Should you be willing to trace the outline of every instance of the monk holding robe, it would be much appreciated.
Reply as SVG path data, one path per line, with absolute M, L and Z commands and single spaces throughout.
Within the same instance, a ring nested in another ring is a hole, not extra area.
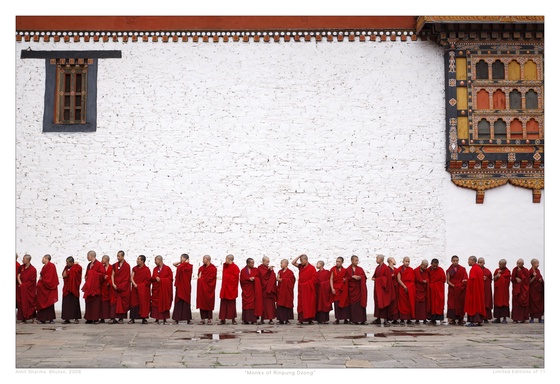
M 212 325 L 213 310 L 215 305 L 215 292 L 217 277 L 217 269 L 211 262 L 211 258 L 208 254 L 203 257 L 203 265 L 198 270 L 197 291 L 196 308 L 200 310 L 200 316 L 201 320 L 199 324 L 201 325 L 205 324 L 207 318 L 207 324 Z
M 538 319 L 539 324 L 545 322 L 542 318 L 544 314 L 544 282 L 543 278 L 539 269 L 539 261 L 536 259 L 531 259 L 531 269 L 529 269 L 529 309 L 530 323 L 534 323 L 534 319 Z
M 511 273 L 507 266 L 507 262 L 504 258 L 499 261 L 499 267 L 495 270 L 493 279 L 494 281 L 494 315 L 495 319 L 492 323 L 502 323 L 506 324 L 507 322 L 506 318 L 510 316 L 510 295 L 509 290 L 511 278 Z M 502 322 L 499 318 L 503 318 Z
M 469 272 L 465 298 L 465 310 L 467 314 L 468 326 L 481 326 L 485 316 L 486 316 L 484 279 L 484 275 L 481 267 L 477 262 L 477 256 L 470 256 L 468 260 L 468 264 L 471 268 Z
M 230 254 L 226 256 L 226 260 L 223 265 L 222 278 L 222 283 L 220 293 L 220 309 L 219 314 L 220 324 L 222 325 L 226 323 L 226 319 L 231 319 L 234 326 L 238 323 L 234 320 L 237 316 L 236 307 L 236 298 L 238 297 L 239 277 L 240 271 L 238 267 L 234 262 L 234 256 Z
M 330 269 L 330 283 L 332 296 L 332 300 L 334 304 L 334 311 L 335 319 L 334 324 L 339 324 L 342 319 L 345 325 L 349 323 L 348 285 L 346 278 L 346 270 L 343 266 L 344 261 L 343 257 L 337 257 L 335 266 Z
M 85 275 L 85 282 L 82 291 L 84 292 L 85 306 L 85 312 L 84 317 L 86 320 L 86 324 L 98 323 L 102 316 L 102 284 L 106 281 L 107 275 L 102 263 L 97 260 L 95 251 L 89 251 L 87 254 L 88 264 Z
M 112 323 L 116 314 L 111 309 L 111 303 L 113 299 L 114 294 L 111 282 L 112 270 L 112 266 L 110 263 L 110 258 L 108 255 L 104 255 L 101 260 L 105 273 L 104 281 L 102 282 L 101 299 L 102 297 L 101 312 L 101 318 L 100 323 L 105 323 L 105 319 L 110 319 L 109 323 Z
M 292 265 L 299 269 L 298 290 L 298 302 L 297 306 L 298 318 L 298 324 L 302 325 L 304 321 L 312 324 L 316 314 L 316 293 L 315 289 L 316 279 L 316 269 L 310 264 L 309 264 L 307 255 L 302 254 L 292 261 Z
M 493 277 L 492 273 L 489 269 L 485 267 L 485 259 L 481 257 L 478 260 L 478 264 L 481 268 L 483 273 L 484 279 L 484 290 L 485 296 L 484 301 L 486 310 L 484 318 L 484 323 L 489 323 L 489 320 L 492 319 L 492 309 L 493 305 L 492 294 L 492 285 Z
M 163 258 L 159 254 L 154 260 L 156 265 L 153 270 L 151 281 L 152 285 L 151 306 L 151 317 L 155 319 L 154 323 L 159 324 L 159 320 L 163 320 L 163 324 L 166 324 L 166 319 L 170 318 L 170 311 L 173 299 L 173 276 L 171 268 L 163 263 Z
M 367 299 L 367 289 L 366 282 L 367 278 L 364 270 L 358 266 L 359 260 L 358 256 L 354 255 L 351 258 L 351 265 L 346 270 L 346 279 L 348 283 L 349 321 L 355 324 L 365 325 L 367 319 L 366 315 Z
M 262 259 L 262 264 L 258 268 L 261 284 L 263 303 L 263 310 L 259 324 L 264 324 L 265 319 L 269 319 L 269 324 L 273 324 L 273 319 L 276 318 L 276 302 L 277 298 L 276 283 L 276 276 L 272 266 L 270 266 L 270 259 L 265 256 Z
M 193 266 L 189 262 L 189 254 L 182 254 L 180 257 L 180 261 L 172 264 L 176 267 L 175 288 L 176 286 L 175 297 L 175 301 L 173 315 L 174 324 L 179 324 L 180 321 L 187 321 L 187 324 L 191 324 L 192 317 L 191 306 L 191 283 L 193 270 Z
M 44 264 L 40 273 L 39 281 L 37 282 L 36 307 L 37 312 L 36 317 L 39 322 L 43 324 L 47 322 L 54 323 L 55 315 L 54 305 L 58 300 L 58 289 L 59 281 L 55 265 L 51 261 L 51 256 L 47 254 L 43 257 L 42 262 Z
M 19 269 L 17 277 L 18 286 L 16 293 L 17 306 L 18 310 L 16 318 L 24 323 L 28 320 L 34 321 L 36 315 L 35 306 L 37 273 L 35 267 L 30 263 L 31 259 L 31 255 L 25 254 L 22 260 L 22 264 Z
M 514 323 L 523 323 L 529 319 L 528 305 L 529 303 L 529 271 L 524 266 L 524 259 L 519 259 L 516 266 L 512 271 L 511 282 L 512 280 L 512 310 L 511 317 Z
M 446 270 L 446 275 L 448 286 L 447 319 L 450 325 L 458 324 L 463 326 L 464 322 L 464 316 L 465 312 L 464 308 L 465 302 L 465 290 L 468 277 L 466 270 L 463 266 L 459 265 L 459 259 L 456 255 L 451 258 L 452 265 Z
M 111 279 L 112 287 L 111 310 L 113 317 L 112 324 L 116 323 L 123 324 L 123 319 L 127 317 L 127 312 L 129 311 L 130 303 L 131 280 L 130 282 L 131 271 L 130 266 L 124 258 L 125 254 L 122 250 L 117 252 L 117 262 L 112 267 L 112 272 Z M 119 318 L 118 322 L 115 318 Z
M 61 317 L 64 321 L 63 324 L 69 324 L 71 319 L 74 319 L 74 323 L 77 324 L 82 317 L 79 296 L 80 287 L 82 280 L 82 267 L 75 262 L 74 258 L 71 256 L 66 258 L 66 265 L 62 273 L 62 277 L 64 283 L 62 292 L 63 296 L 62 303 L 62 312 Z
M 149 269 L 145 264 L 147 258 L 143 255 L 139 255 L 137 258 L 137 265 L 132 268 L 131 277 L 131 281 L 132 287 L 131 291 L 130 312 L 130 319 L 129 324 L 134 324 L 136 319 L 142 319 L 142 324 L 146 324 L 148 323 L 147 319 L 150 313 L 151 297 L 150 290 L 151 292 L 151 273 Z
M 443 269 L 439 265 L 439 259 L 432 259 L 429 271 L 429 288 L 430 318 L 432 324 L 438 324 L 437 321 L 443 321 L 444 317 L 444 309 L 445 299 L 444 301 L 445 289 L 446 275 Z
M 422 260 L 421 265 L 414 269 L 415 281 L 415 324 L 419 324 L 421 320 L 423 324 L 426 324 L 429 313 L 429 277 L 428 260 Z
M 294 296 L 295 276 L 293 272 L 288 268 L 289 262 L 287 259 L 283 259 L 280 264 L 281 268 L 277 275 L 277 280 L 278 284 L 277 289 L 278 294 L 277 309 L 277 317 L 279 324 L 291 324 L 289 320 L 294 319 L 293 306 L 294 308 Z
M 415 276 L 413 268 L 410 267 L 410 257 L 404 257 L 402 266 L 398 268 L 397 279 L 399 285 L 398 304 L 400 319 L 401 324 L 412 324 L 412 319 L 415 318 L 415 302 L 416 298 L 415 287 Z
M 246 261 L 246 266 L 240 272 L 240 284 L 242 291 L 242 324 L 256 324 L 258 320 L 258 317 L 262 316 L 262 291 L 258 269 L 254 267 L 254 259 L 248 258 Z
M 389 306 L 391 302 L 392 290 L 393 289 L 392 274 L 390 269 L 384 262 L 385 255 L 378 254 L 380 255 L 376 255 L 376 260 L 377 266 L 372 277 L 374 281 L 374 317 L 376 318 L 371 324 L 381 324 L 381 319 L 384 318 L 383 325 L 388 325 L 389 311 Z
M 399 285 L 397 280 L 398 268 L 396 268 L 396 260 L 392 257 L 387 257 L 387 264 L 389 268 L 391 273 L 392 291 L 391 295 L 391 299 L 388 310 L 388 321 L 392 321 L 393 324 L 399 324 L 398 295 Z
M 330 311 L 332 310 L 331 296 L 330 281 L 330 271 L 324 269 L 324 261 L 317 261 L 317 275 L 316 288 L 317 304 L 316 321 L 320 324 L 328 324 Z

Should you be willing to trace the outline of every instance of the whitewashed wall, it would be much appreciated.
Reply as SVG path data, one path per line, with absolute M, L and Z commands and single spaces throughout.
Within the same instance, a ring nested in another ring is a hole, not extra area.
M 247 257 L 271 256 L 273 265 L 306 252 L 312 262 L 322 259 L 332 266 L 336 257 L 357 254 L 369 275 L 374 270 L 376 252 L 396 257 L 411 256 L 414 267 L 424 258 L 440 257 L 442 267 L 447 268 L 451 254 L 459 254 L 464 265 L 469 254 L 484 256 L 492 270 L 504 256 L 512 267 L 517 258 L 541 258 L 544 252 L 543 204 L 532 204 L 531 191 L 509 186 L 487 192 L 484 205 L 475 205 L 475 192 L 454 187 L 445 168 L 445 134 L 443 50 L 430 42 L 324 42 L 314 43 L 38 43 L 16 43 L 17 87 L 16 199 L 17 253 L 30 253 L 37 268 L 44 253 L 51 253 L 60 273 L 66 257 L 72 254 L 85 267 L 85 253 L 91 249 L 116 261 L 116 251 L 123 249 L 132 265 L 138 253 L 146 255 L 152 268 L 154 255 L 161 254 L 169 264 L 186 251 L 197 269 L 204 254 L 210 254 L 218 266 L 230 252 L 241 267 Z M 122 49 L 122 59 L 100 59 L 98 74 L 98 125 L 96 133 L 42 133 L 45 60 L 20 59 L 20 50 L 29 47 L 35 50 Z

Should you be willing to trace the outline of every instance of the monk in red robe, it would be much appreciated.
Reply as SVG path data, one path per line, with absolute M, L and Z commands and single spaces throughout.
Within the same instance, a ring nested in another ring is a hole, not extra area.
M 316 315 L 316 269 L 309 263 L 307 255 L 303 254 L 292 260 L 292 265 L 299 269 L 298 290 L 298 302 L 297 306 L 298 318 L 298 324 L 303 324 L 303 322 L 307 322 L 312 325 Z
M 191 306 L 191 286 L 193 267 L 189 262 L 189 254 L 182 254 L 180 257 L 180 261 L 172 264 L 177 268 L 176 270 L 175 287 L 176 287 L 174 308 L 173 315 L 174 324 L 179 324 L 180 321 L 187 321 L 187 324 L 191 324 L 192 317 Z
M 208 254 L 203 257 L 203 265 L 198 270 L 197 291 L 196 308 L 200 310 L 200 314 L 201 320 L 199 324 L 201 325 L 205 324 L 207 319 L 207 324 L 212 324 L 213 311 L 215 304 L 215 292 L 217 276 L 217 269 L 211 262 L 211 258 Z
M 254 259 L 248 258 L 246 261 L 246 266 L 240 272 L 240 284 L 242 292 L 242 324 L 256 324 L 258 320 L 258 317 L 262 316 L 262 290 L 260 281 L 260 277 L 258 269 L 254 267 Z
M 58 300 L 58 289 L 59 281 L 55 265 L 51 261 L 51 256 L 47 254 L 43 257 L 42 261 L 43 265 L 38 282 L 36 287 L 37 291 L 36 298 L 36 319 L 43 324 L 47 322 L 54 323 L 55 315 L 54 305 Z
M 103 255 L 101 262 L 105 272 L 105 276 L 102 285 L 101 295 L 102 307 L 101 318 L 100 323 L 105 323 L 105 319 L 109 319 L 111 324 L 115 318 L 115 313 L 111 309 L 111 303 L 113 300 L 113 296 L 114 294 L 111 282 L 112 270 L 112 266 L 110 263 L 110 257 L 107 255 Z
M 468 276 L 465 268 L 459 264 L 459 258 L 455 254 L 451 259 L 452 265 L 446 270 L 446 275 L 448 286 L 447 319 L 450 325 L 458 324 L 463 326 L 464 322 L 464 316 L 465 312 L 464 308 L 465 302 L 465 290 L 468 279 Z
M 512 284 L 512 310 L 511 317 L 514 323 L 525 323 L 525 321 L 529 319 L 528 304 L 529 306 L 529 271 L 525 268 L 523 259 L 519 259 L 517 262 L 517 266 L 512 270 L 511 278 Z
M 412 324 L 412 319 L 415 318 L 415 300 L 416 296 L 415 289 L 415 276 L 413 268 L 410 265 L 410 261 L 409 257 L 403 257 L 403 264 L 397 269 L 397 280 L 399 285 L 398 304 L 400 319 L 401 324 Z
M 236 306 L 236 298 L 238 297 L 239 277 L 240 271 L 238 266 L 234 262 L 234 256 L 230 254 L 226 256 L 226 260 L 223 265 L 222 278 L 222 283 L 220 293 L 220 309 L 219 314 L 220 324 L 222 325 L 226 323 L 226 319 L 231 319 L 233 326 L 237 324 L 235 318 L 237 317 Z
M 129 324 L 134 324 L 136 319 L 142 319 L 142 324 L 146 324 L 148 323 L 147 319 L 150 313 L 151 297 L 151 273 L 149 268 L 145 264 L 147 258 L 143 255 L 139 255 L 137 258 L 137 265 L 132 268 L 131 277 L 131 281 L 132 287 L 131 291 L 130 312 L 130 319 Z
M 387 265 L 391 272 L 392 291 L 391 295 L 391 299 L 388 310 L 388 321 L 392 321 L 393 324 L 399 324 L 398 296 L 399 285 L 397 279 L 398 269 L 396 266 L 396 260 L 392 257 L 387 257 Z
M 507 322 L 506 318 L 510 316 L 510 295 L 509 290 L 511 278 L 511 273 L 507 266 L 507 262 L 504 258 L 499 261 L 499 267 L 495 270 L 493 279 L 494 281 L 494 314 L 495 319 L 492 323 L 502 323 L 506 324 Z M 502 322 L 499 318 L 503 318 Z
M 157 255 L 154 260 L 156 265 L 153 270 L 151 281 L 152 285 L 151 306 L 151 312 L 150 316 L 155 319 L 154 323 L 158 325 L 160 320 L 163 320 L 163 324 L 166 324 L 166 320 L 171 317 L 170 315 L 170 311 L 173 300 L 173 276 L 171 268 L 163 263 L 163 256 Z
M 114 318 L 112 321 L 113 325 L 115 323 L 123 324 L 123 319 L 127 317 L 127 313 L 129 310 L 130 305 L 131 283 L 130 279 L 131 273 L 130 265 L 124 260 L 125 254 L 123 250 L 117 252 L 117 263 L 112 265 L 112 272 L 111 279 L 113 291 L 111 305 L 112 309 L 112 313 L 114 313 L 114 317 L 119 319 L 117 322 Z
M 317 307 L 315 320 L 320 324 L 328 324 L 330 311 L 332 310 L 330 282 L 330 271 L 324 269 L 324 261 L 318 261 L 316 266 L 317 270 L 316 281 L 316 299 Z
M 536 259 L 531 259 L 531 269 L 529 269 L 529 309 L 530 323 L 534 323 L 534 319 L 538 319 L 539 324 L 545 322 L 542 318 L 544 314 L 544 282 L 543 278 L 539 269 L 539 261 Z
M 101 262 L 97 260 L 95 251 L 89 251 L 87 254 L 88 264 L 85 275 L 85 282 L 82 291 L 84 292 L 85 306 L 85 312 L 84 317 L 86 320 L 86 324 L 98 323 L 102 316 L 102 286 L 107 278 L 106 271 Z
M 22 260 L 22 264 L 19 269 L 17 277 L 18 286 L 16 293 L 17 306 L 18 310 L 16 318 L 24 323 L 31 319 L 33 323 L 36 316 L 35 306 L 37 273 L 35 267 L 31 263 L 31 255 L 25 254 Z
M 263 312 L 259 324 L 264 324 L 265 319 L 269 320 L 268 324 L 273 324 L 273 319 L 276 318 L 276 303 L 277 297 L 276 276 L 272 266 L 270 265 L 270 261 L 268 257 L 264 256 L 262 259 L 262 264 L 258 267 L 261 283 L 263 303 Z
M 374 315 L 375 319 L 371 324 L 381 324 L 381 319 L 383 319 L 383 325 L 388 326 L 389 308 L 391 301 L 393 287 L 392 272 L 388 266 L 384 262 L 385 256 L 380 254 L 376 256 L 376 260 L 377 266 L 372 277 L 374 284 Z
M 446 275 L 443 269 L 439 265 L 439 260 L 434 258 L 431 262 L 431 266 L 429 269 L 429 288 L 428 290 L 429 294 L 430 312 L 429 310 L 431 324 L 437 325 L 438 323 L 444 320 L 444 309 L 445 301 L 444 297 L 445 293 L 445 289 Z
M 484 279 L 484 288 L 485 296 L 484 301 L 486 310 L 484 318 L 484 323 L 489 323 L 489 320 L 492 319 L 492 309 L 493 305 L 492 294 L 492 285 L 493 277 L 492 273 L 489 269 L 485 267 L 485 259 L 481 257 L 478 260 L 478 264 L 481 268 L 483 273 Z
M 279 324 L 291 324 L 289 320 L 294 319 L 293 306 L 294 308 L 294 298 L 295 276 L 293 272 L 288 268 L 289 262 L 287 259 L 283 259 L 280 264 L 281 268 L 277 274 L 277 283 L 278 281 L 277 290 L 278 295 L 277 308 L 277 317 Z
M 367 277 L 364 270 L 359 265 L 358 267 L 359 260 L 358 256 L 354 255 L 351 258 L 351 265 L 346 270 L 346 279 L 348 283 L 349 321 L 355 324 L 365 325 L 367 319 L 366 315 L 367 299 L 367 288 L 366 283 Z
M 82 280 L 82 267 L 75 262 L 74 258 L 71 256 L 66 258 L 66 265 L 62 273 L 62 277 L 64 283 L 62 292 L 63 296 L 62 303 L 62 312 L 61 317 L 64 321 L 63 324 L 69 324 L 71 319 L 74 319 L 74 323 L 77 324 L 82 317 L 79 297 L 80 287 Z
M 421 265 L 414 269 L 415 281 L 415 324 L 419 324 L 421 320 L 423 324 L 426 324 L 429 316 L 429 308 L 430 304 L 429 299 L 429 275 L 428 260 L 422 260 Z
M 349 323 L 348 285 L 346 278 L 346 270 L 343 266 L 344 261 L 343 257 L 337 257 L 335 266 L 330 269 L 330 275 L 331 299 L 334 304 L 334 311 L 335 319 L 334 324 L 339 324 L 342 319 L 345 325 Z
M 467 319 L 468 323 L 467 326 L 481 326 L 485 316 L 486 316 L 485 297 L 484 276 L 482 269 L 477 262 L 477 256 L 470 256 L 468 260 L 468 264 L 471 268 L 468 275 L 468 282 L 466 287 L 465 304 L 465 310 L 467 314 Z

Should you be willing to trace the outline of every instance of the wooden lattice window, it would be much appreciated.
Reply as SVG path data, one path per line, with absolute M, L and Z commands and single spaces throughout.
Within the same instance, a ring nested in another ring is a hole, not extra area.
M 82 59 L 59 59 L 57 65 L 56 74 L 55 107 L 54 119 L 55 124 L 86 124 L 87 107 L 87 78 L 88 64 L 86 60 Z

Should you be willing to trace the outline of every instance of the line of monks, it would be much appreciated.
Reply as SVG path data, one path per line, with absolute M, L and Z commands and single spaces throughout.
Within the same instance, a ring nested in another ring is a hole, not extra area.
M 506 323 L 509 316 L 514 322 L 544 322 L 544 283 L 537 258 L 532 260 L 530 269 L 525 268 L 523 260 L 518 260 L 515 268 L 508 270 L 505 259 L 499 260 L 499 267 L 492 273 L 485 265 L 484 259 L 473 256 L 468 258 L 469 272 L 460 264 L 457 256 L 452 257 L 450 267 L 444 272 L 436 258 L 430 264 L 424 259 L 417 268 L 410 267 L 410 258 L 405 257 L 401 266 L 396 268 L 395 258 L 376 255 L 377 266 L 372 277 L 374 281 L 374 324 L 397 324 L 428 323 L 438 325 L 444 320 L 445 284 L 447 284 L 447 318 L 449 324 L 479 326 L 493 319 L 492 323 Z M 335 265 L 329 270 L 325 269 L 323 260 L 312 266 L 305 254 L 297 257 L 290 263 L 299 270 L 297 300 L 293 300 L 296 279 L 287 259 L 282 260 L 279 271 L 275 272 L 268 257 L 263 257 L 262 264 L 256 267 L 253 259 L 247 259 L 245 268 L 241 269 L 235 264 L 233 255 L 228 255 L 223 265 L 218 319 L 222 325 L 228 320 L 237 325 L 236 300 L 241 286 L 242 324 L 273 324 L 273 318 L 280 324 L 288 324 L 293 320 L 295 305 L 298 324 L 317 322 L 321 324 L 328 324 L 330 312 L 334 309 L 335 324 L 343 323 L 366 324 L 366 309 L 368 297 L 365 272 L 358 264 L 360 259 L 354 255 L 349 266 L 343 268 L 344 258 L 338 257 Z M 191 283 L 193 267 L 187 254 L 182 254 L 179 261 L 172 264 L 176 267 L 175 280 L 171 268 L 164 264 L 162 256 L 156 256 L 153 271 L 145 265 L 146 257 L 139 255 L 133 268 L 125 260 L 123 251 L 117 252 L 117 262 L 111 265 L 107 255 L 98 261 L 94 250 L 87 253 L 88 262 L 82 287 L 82 267 L 69 256 L 62 274 L 63 281 L 62 318 L 64 323 L 77 322 L 82 318 L 80 304 L 80 286 L 85 300 L 85 323 L 122 323 L 129 317 L 128 324 L 139 320 L 144 324 L 151 318 L 163 323 L 172 318 L 175 324 L 184 321 L 191 324 Z M 43 265 L 38 282 L 36 269 L 30 264 L 31 255 L 24 255 L 22 266 L 16 261 L 16 296 L 17 320 L 24 322 L 35 319 L 41 323 L 54 322 L 55 316 L 54 305 L 58 300 L 58 274 L 49 254 L 42 258 Z M 200 310 L 200 324 L 212 324 L 218 270 L 206 254 L 197 273 L 196 308 Z M 512 309 L 510 315 L 510 283 L 512 295 Z M 174 299 L 173 314 L 169 313 Z

